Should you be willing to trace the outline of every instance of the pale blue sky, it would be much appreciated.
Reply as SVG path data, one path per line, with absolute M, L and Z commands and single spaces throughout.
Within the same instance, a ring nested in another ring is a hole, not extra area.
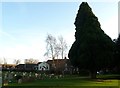
M 0 58 L 1 58 L 5 57 L 6 58 L 8 62 L 12 63 L 14 59 L 19 59 L 24 60 L 22 59 L 32 58 L 39 59 L 39 61 L 43 61 L 47 59 L 43 56 L 45 52 L 45 41 L 47 34 L 53 34 L 51 35 L 58 37 L 56 36 L 62 35 L 65 39 L 67 41 L 69 48 L 74 41 L 74 37 L 75 29 L 74 23 L 79 6 L 81 2 L 25 2 L 5 2 L 3 3 L 2 4 L 2 29 L 0 29 Z M 118 24 L 117 18 L 118 14 L 118 3 L 116 2 L 89 2 L 90 7 L 92 8 L 93 12 L 98 18 L 100 22 L 102 29 L 113 39 L 117 37 L 118 33 L 118 28 L 117 24 Z
M 67 31 L 70 29 L 65 29 L 69 26 L 73 25 L 75 12 L 76 9 L 75 8 L 77 5 L 77 3 L 3 3 L 3 28 L 5 32 L 9 33 L 12 37 L 16 38 L 18 43 L 20 42 L 25 43 L 24 40 L 27 42 L 28 41 L 29 43 L 29 39 L 31 42 L 31 38 L 34 39 L 32 38 L 47 36 L 42 34 L 44 33 L 52 33 L 50 34 L 58 33 L 58 31 L 62 31 L 67 30 Z M 21 38 L 20 39 L 20 40 L 17 39 Z M 27 41 L 26 40 L 27 38 Z

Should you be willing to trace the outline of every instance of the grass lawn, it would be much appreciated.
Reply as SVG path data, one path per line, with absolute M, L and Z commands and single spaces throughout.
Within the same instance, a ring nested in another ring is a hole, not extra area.
M 120 80 L 111 79 L 105 80 L 99 79 L 93 80 L 86 78 L 78 77 L 72 76 L 74 77 L 68 77 L 57 79 L 49 79 L 37 80 L 32 82 L 26 83 L 16 84 L 18 83 L 11 83 L 7 86 L 10 88 L 12 88 L 16 86 L 18 88 L 28 88 L 28 86 L 31 88 L 118 88 L 120 87 L 119 83 L 120 85 Z

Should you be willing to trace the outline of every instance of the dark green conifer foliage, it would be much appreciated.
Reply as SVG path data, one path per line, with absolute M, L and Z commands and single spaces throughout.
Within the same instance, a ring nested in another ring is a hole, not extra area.
M 75 18 L 75 23 L 74 23 L 76 28 L 74 29 L 76 30 L 75 35 L 75 41 L 72 46 L 69 52 L 68 56 L 70 60 L 73 65 L 73 66 L 77 67 L 81 69 L 85 69 L 90 71 L 91 75 L 91 78 L 95 78 L 96 76 L 96 71 L 101 70 L 99 69 L 105 68 L 110 65 L 110 64 L 112 60 L 112 56 L 113 52 L 112 53 L 113 47 L 113 43 L 110 37 L 106 35 L 102 29 L 101 30 L 100 24 L 97 17 L 93 14 L 92 10 L 89 6 L 87 2 L 82 2 L 82 3 L 79 8 L 76 19 Z
M 119 35 L 115 42 L 116 48 L 115 46 L 116 50 L 115 53 L 115 57 L 114 64 L 117 69 L 117 73 L 120 73 L 120 33 Z

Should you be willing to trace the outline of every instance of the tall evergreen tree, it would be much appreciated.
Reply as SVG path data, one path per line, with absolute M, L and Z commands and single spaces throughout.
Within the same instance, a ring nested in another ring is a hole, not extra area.
M 116 47 L 114 48 L 116 48 L 115 51 L 115 57 L 114 64 L 117 69 L 117 73 L 120 73 L 120 33 L 119 35 L 115 42 Z
M 97 17 L 93 14 L 92 10 L 88 4 L 87 2 L 82 2 L 82 3 L 79 8 L 77 16 L 74 23 L 76 28 L 74 29 L 76 30 L 75 35 L 75 39 L 76 39 L 71 48 L 69 51 L 69 52 L 68 56 L 70 60 L 73 65 L 73 66 L 84 69 L 89 70 L 90 74 L 91 74 L 91 78 L 96 78 L 96 72 L 101 69 L 106 67 L 109 66 L 112 61 L 112 57 L 113 51 L 112 53 L 113 47 L 113 43 L 110 37 L 106 35 L 102 29 L 101 30 L 100 24 Z

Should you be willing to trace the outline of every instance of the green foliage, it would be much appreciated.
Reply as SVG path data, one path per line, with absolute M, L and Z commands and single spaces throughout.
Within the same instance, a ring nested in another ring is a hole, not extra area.
M 99 70 L 103 68 L 109 67 L 113 60 L 113 48 L 114 44 L 109 36 L 106 35 L 102 29 L 101 30 L 100 24 L 97 17 L 93 14 L 92 10 L 89 6 L 87 2 L 83 2 L 80 6 L 76 19 L 74 25 L 75 23 L 76 28 L 74 29 L 76 30 L 75 35 L 75 39 L 76 39 L 71 48 L 69 51 L 69 52 L 68 56 L 72 64 L 77 67 L 84 69 L 86 69 L 90 71 L 95 71 Z

